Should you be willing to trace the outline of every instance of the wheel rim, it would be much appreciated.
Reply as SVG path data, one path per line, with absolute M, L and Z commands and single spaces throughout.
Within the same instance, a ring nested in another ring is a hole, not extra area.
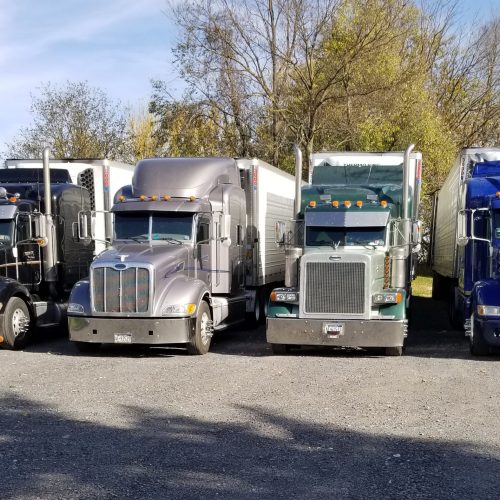
M 204 345 L 206 345 L 210 339 L 210 333 L 209 322 L 210 320 L 208 314 L 205 312 L 203 312 L 201 317 L 200 326 L 200 334 L 201 340 Z
M 13 333 L 15 338 L 27 332 L 29 324 L 29 319 L 26 314 L 24 310 L 20 308 L 16 308 L 13 313 L 11 324 Z
M 255 299 L 255 307 L 254 311 L 255 321 L 258 322 L 260 321 L 261 314 L 260 301 L 259 297 L 257 296 Z

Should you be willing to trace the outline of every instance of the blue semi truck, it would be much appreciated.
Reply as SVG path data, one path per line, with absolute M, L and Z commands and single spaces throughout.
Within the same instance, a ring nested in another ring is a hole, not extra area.
M 455 328 L 463 328 L 470 341 L 470 348 L 473 355 L 487 355 L 494 347 L 500 347 L 500 148 L 469 148 L 462 151 L 435 199 L 432 234 L 431 259 L 433 274 L 433 298 L 448 300 L 451 323 Z

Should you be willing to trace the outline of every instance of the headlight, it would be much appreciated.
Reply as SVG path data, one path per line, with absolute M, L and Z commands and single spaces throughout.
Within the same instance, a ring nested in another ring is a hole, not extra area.
M 165 306 L 162 310 L 162 316 L 167 316 L 172 314 L 181 315 L 186 315 L 186 314 L 190 315 L 195 312 L 197 307 L 196 304 L 191 303 L 187 304 L 174 304 Z
M 69 303 L 67 310 L 68 313 L 76 313 L 83 314 L 84 312 L 84 307 L 82 304 L 74 303 Z
M 279 290 L 276 290 L 272 292 L 270 297 L 271 301 L 276 302 L 297 302 L 298 300 L 298 293 L 294 292 L 283 291 Z
M 478 305 L 477 307 L 477 311 L 478 315 L 483 316 L 500 316 L 500 307 L 496 306 Z
M 402 301 L 402 296 L 401 292 L 385 292 L 381 293 L 373 294 L 373 304 L 381 305 L 386 304 L 398 304 Z

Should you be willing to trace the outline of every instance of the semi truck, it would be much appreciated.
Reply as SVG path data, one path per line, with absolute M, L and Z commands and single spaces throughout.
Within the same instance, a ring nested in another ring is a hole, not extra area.
M 448 300 L 451 323 L 457 328 L 464 329 L 469 339 L 471 352 L 475 355 L 485 355 L 494 347 L 500 347 L 500 148 L 468 148 L 461 151 L 442 187 L 435 196 L 430 260 L 433 272 L 433 298 Z
M 419 203 L 422 155 L 412 145 L 404 152 L 369 153 L 357 152 L 328 152 L 311 155 L 308 184 L 301 188 L 302 170 L 302 153 L 296 146 L 296 186 L 295 215 L 293 221 L 279 221 L 276 230 L 276 240 L 286 250 L 286 269 L 285 286 L 272 291 L 268 311 L 266 335 L 274 353 L 283 355 L 292 348 L 307 345 L 385 348 L 386 355 L 401 355 L 407 331 L 407 318 L 416 253 L 420 245 Z
M 95 251 L 93 243 L 79 239 L 74 232 L 81 211 L 91 210 L 93 206 L 92 197 L 98 196 L 97 185 L 82 187 L 72 181 L 70 171 L 76 176 L 82 171 L 82 164 L 70 165 L 70 169 L 58 162 L 59 168 L 49 168 L 49 149 L 43 151 L 43 160 L 8 160 L 5 168 L 0 169 L 0 348 L 19 349 L 24 347 L 40 326 L 65 324 L 65 311 L 71 287 L 81 278 L 86 276 Z M 99 223 L 95 229 L 104 236 L 105 226 Z M 93 175 L 95 166 L 87 165 Z M 103 196 L 96 204 L 102 204 Z
M 139 161 L 135 168 L 131 186 L 125 186 L 118 192 L 112 209 L 114 233 L 112 246 L 98 256 L 91 265 L 89 277 L 77 283 L 71 293 L 68 315 L 70 338 L 82 350 L 93 350 L 104 344 L 182 345 L 192 354 L 205 354 L 209 350 L 213 333 L 249 318 L 254 324 L 262 319 L 269 291 L 284 280 L 285 268 L 284 249 L 275 245 L 275 222 L 292 216 L 295 185 L 294 177 L 258 159 L 206 158 L 155 158 Z

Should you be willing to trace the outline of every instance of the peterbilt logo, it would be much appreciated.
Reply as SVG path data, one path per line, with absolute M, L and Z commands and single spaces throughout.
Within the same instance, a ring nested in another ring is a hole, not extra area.
M 341 259 L 341 257 L 339 256 L 335 256 L 331 255 L 333 256 L 329 256 L 329 260 L 336 261 L 342 260 Z

